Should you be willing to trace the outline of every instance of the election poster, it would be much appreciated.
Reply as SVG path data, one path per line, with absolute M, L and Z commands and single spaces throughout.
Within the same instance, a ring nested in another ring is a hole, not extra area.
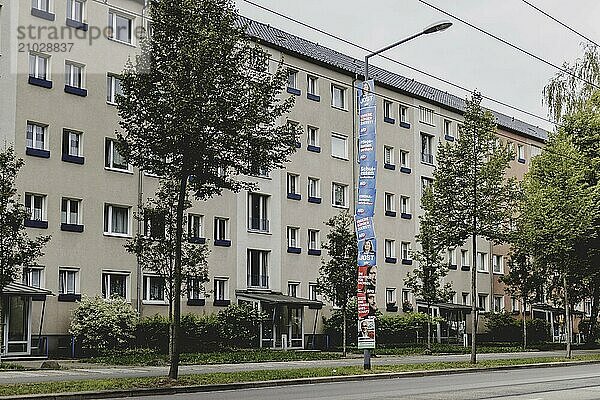
M 358 349 L 375 349 L 375 317 L 366 317 L 364 318 L 359 318 L 358 325 Z

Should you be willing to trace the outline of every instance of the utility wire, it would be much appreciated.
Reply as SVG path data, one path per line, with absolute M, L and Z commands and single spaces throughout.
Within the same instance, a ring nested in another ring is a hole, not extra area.
M 319 28 L 308 24 L 299 20 L 276 11 L 250 0 L 241 0 L 247 3 L 258 8 L 305 27 L 322 34 L 364 51 L 371 53 L 372 50 Z M 417 68 L 401 62 L 385 55 L 381 54 L 378 56 L 394 63 L 451 86 L 459 89 L 468 93 L 472 93 L 472 90 L 460 85 Z M 487 100 L 538 119 L 552 124 L 558 126 L 557 122 L 530 112 L 483 94 L 482 97 Z
M 417 0 L 427 6 L 438 11 L 439 12 L 468 26 L 496 40 L 533 58 L 558 70 L 595 88 L 600 89 L 600 86 L 584 78 L 578 76 L 569 70 L 561 67 L 536 55 L 531 52 L 511 43 L 506 40 L 479 27 L 436 6 L 431 4 L 424 0 Z
M 526 0 L 522 0 L 522 2 L 526 4 L 557 23 L 579 36 L 585 40 L 591 43 L 596 47 L 600 47 L 597 42 L 582 34 L 556 18 Z

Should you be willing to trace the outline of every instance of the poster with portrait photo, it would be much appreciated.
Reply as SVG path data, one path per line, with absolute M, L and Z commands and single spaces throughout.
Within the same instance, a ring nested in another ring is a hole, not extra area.
M 358 349 L 375 349 L 375 317 L 367 317 L 365 318 L 359 318 L 358 325 Z

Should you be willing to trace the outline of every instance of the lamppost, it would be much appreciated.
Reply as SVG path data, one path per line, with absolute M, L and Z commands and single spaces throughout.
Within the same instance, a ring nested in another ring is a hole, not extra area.
M 377 51 L 371 53 L 365 56 L 364 71 L 364 81 L 369 81 L 369 58 L 384 52 L 388 50 L 420 36 L 445 30 L 451 26 L 452 26 L 452 23 L 448 21 L 441 21 L 431 25 L 420 32 L 385 47 Z M 364 349 L 364 370 L 371 369 L 371 353 L 370 349 Z

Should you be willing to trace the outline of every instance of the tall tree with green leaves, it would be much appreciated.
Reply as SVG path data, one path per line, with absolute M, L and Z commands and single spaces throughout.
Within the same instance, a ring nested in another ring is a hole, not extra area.
M 16 181 L 19 171 L 24 165 L 23 160 L 17 158 L 12 147 L 6 147 L 0 154 L 0 321 L 4 321 L 4 291 L 7 286 L 19 278 L 23 269 L 35 265 L 37 260 L 43 255 L 43 249 L 50 239 L 50 236 L 39 236 L 33 239 L 28 236 L 23 222 L 30 217 L 30 213 L 20 201 Z M 0 357 L 4 350 L 4 323 L 0 323 Z
M 428 321 L 427 326 L 427 349 L 431 353 L 431 327 L 432 323 L 431 306 L 437 303 L 446 302 L 453 296 L 452 285 L 448 282 L 442 282 L 448 271 L 448 263 L 444 261 L 443 253 L 446 249 L 436 229 L 437 222 L 432 218 L 432 213 L 427 211 L 419 217 L 420 225 L 417 241 L 421 248 L 413 253 L 413 257 L 417 262 L 417 266 L 405 279 L 405 284 L 419 300 L 423 301 L 427 306 Z M 421 198 L 422 209 L 431 210 L 434 199 L 432 188 L 428 187 Z
M 120 152 L 134 166 L 177 182 L 179 192 L 175 238 L 176 242 L 173 277 L 174 287 L 173 327 L 174 339 L 169 375 L 173 380 L 178 377 L 182 274 L 182 242 L 185 198 L 190 191 L 196 199 L 204 200 L 220 194 L 224 191 L 254 190 L 258 185 L 247 176 L 258 172 L 282 167 L 295 150 L 299 128 L 285 122 L 282 117 L 294 106 L 292 97 L 281 99 L 288 72 L 280 65 L 274 70 L 269 68 L 270 54 L 259 46 L 252 43 L 243 26 L 239 26 L 239 17 L 232 0 L 154 0 L 148 11 L 152 22 L 152 36 L 141 43 L 141 54 L 127 66 L 122 76 L 122 95 L 117 98 L 122 134 L 118 134 Z
M 481 106 L 481 94 L 474 92 L 471 99 L 467 99 L 464 120 L 458 140 L 440 145 L 437 156 L 437 165 L 434 172 L 433 199 L 423 205 L 425 211 L 436 224 L 435 229 L 442 245 L 446 248 L 461 246 L 470 238 L 472 242 L 471 311 L 472 332 L 471 345 L 471 362 L 476 364 L 477 298 L 477 236 L 496 242 L 505 242 L 508 230 L 518 193 L 516 180 L 505 176 L 512 156 L 508 143 L 502 143 L 496 136 L 496 125 L 494 116 Z
M 327 250 L 328 259 L 322 261 L 317 282 L 319 292 L 329 301 L 340 308 L 343 317 L 342 338 L 343 355 L 346 356 L 347 320 L 347 310 L 350 303 L 356 297 L 358 281 L 357 264 L 358 251 L 354 223 L 354 218 L 348 211 L 344 211 L 325 222 L 330 229 L 327 235 L 327 242 L 323 244 L 323 248 Z

